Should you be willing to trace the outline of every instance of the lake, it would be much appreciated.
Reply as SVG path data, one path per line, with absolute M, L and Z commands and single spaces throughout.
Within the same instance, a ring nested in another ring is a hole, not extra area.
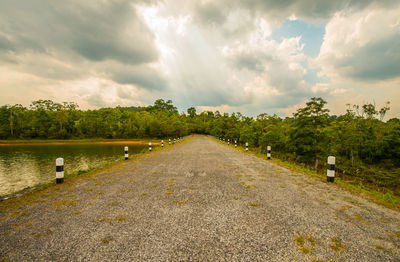
M 87 169 L 89 166 L 94 167 L 98 166 L 107 161 L 115 161 L 124 156 L 124 145 L 118 144 L 74 144 L 69 144 L 14 145 L 0 146 L 0 197 L 44 182 L 55 180 L 55 162 L 56 158 L 60 157 L 64 158 L 64 170 L 69 173 L 82 169 Z M 129 155 L 135 154 L 148 147 L 146 144 L 129 144 Z

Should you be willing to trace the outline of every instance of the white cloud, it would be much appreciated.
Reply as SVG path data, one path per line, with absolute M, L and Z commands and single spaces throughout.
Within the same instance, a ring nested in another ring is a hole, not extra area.
M 355 13 L 338 12 L 326 26 L 326 33 L 317 62 L 322 68 L 322 72 L 333 81 L 336 79 L 355 79 L 360 81 L 383 80 L 400 77 L 400 26 L 398 23 L 400 15 L 400 6 L 395 9 L 368 9 Z

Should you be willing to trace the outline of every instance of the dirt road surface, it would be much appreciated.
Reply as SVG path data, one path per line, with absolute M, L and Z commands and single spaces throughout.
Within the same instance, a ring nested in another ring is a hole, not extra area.
M 86 174 L 62 184 L 15 199 L 0 202 L 0 259 L 14 261 L 400 261 L 400 217 L 398 212 L 382 207 L 355 196 L 332 184 L 328 184 L 302 174 L 294 173 L 260 158 L 204 136 L 195 136 L 172 146 L 146 154 L 91 174 Z

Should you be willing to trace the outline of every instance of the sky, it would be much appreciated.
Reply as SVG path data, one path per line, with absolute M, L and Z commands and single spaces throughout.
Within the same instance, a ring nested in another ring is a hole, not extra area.
M 264 113 L 290 116 L 312 97 L 324 97 L 332 114 L 344 114 L 348 104 L 374 103 L 380 109 L 387 100 L 391 102 L 387 118 L 400 117 L 400 4 L 398 0 L 339 0 L 331 1 L 309 0 L 287 0 L 283 1 L 265 0 L 132 0 L 67 1 L 1 0 L 0 5 L 0 105 L 21 104 L 25 106 L 38 99 L 50 99 L 57 102 L 77 102 L 81 109 L 122 106 L 147 106 L 159 98 L 171 99 L 181 112 L 194 105 L 198 111 L 210 110 L 231 113 L 236 111 L 252 117 Z

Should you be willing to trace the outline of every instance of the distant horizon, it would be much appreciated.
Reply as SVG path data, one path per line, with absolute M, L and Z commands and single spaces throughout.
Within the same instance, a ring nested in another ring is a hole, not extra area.
M 0 3 L 0 105 L 20 104 L 27 106 L 34 100 L 45 99 L 76 102 L 82 110 L 108 107 L 147 106 L 159 98 L 172 100 L 180 113 L 192 106 L 201 111 L 239 112 L 254 117 L 262 113 L 289 118 L 312 97 L 322 97 L 328 102 L 327 107 L 334 116 L 346 113 L 346 104 L 374 104 L 380 109 L 390 100 L 390 108 L 385 119 L 400 117 L 400 6 L 396 0 L 366 0 L 310 1 L 290 0 L 282 3 L 271 0 L 240 1 L 236 0 L 197 1 L 193 0 L 114 1 L 86 2 L 71 0 L 60 2 L 46 0 L 39 2 L 5 0 Z
M 138 108 L 145 108 L 153 106 L 157 99 L 158 100 L 163 100 L 163 102 L 171 101 L 173 106 L 174 106 L 179 114 L 188 114 L 187 110 L 192 107 L 190 107 L 181 110 L 176 106 L 172 100 L 168 99 L 158 98 L 152 103 L 147 105 L 128 105 L 122 106 L 122 105 L 99 107 L 90 109 L 86 108 L 81 108 L 79 104 L 73 101 L 64 101 L 60 102 L 49 99 L 40 99 L 43 100 L 49 100 L 55 103 L 61 104 L 64 103 L 75 103 L 78 107 L 77 109 L 82 111 L 93 110 L 105 109 L 109 108 L 111 109 L 120 107 L 123 108 L 129 108 L 133 107 Z M 271 114 L 267 112 L 261 112 L 256 115 L 248 115 L 244 114 L 240 111 L 228 112 L 217 110 L 199 110 L 195 106 L 191 106 L 196 109 L 196 114 L 200 114 L 203 112 L 211 112 L 216 113 L 217 111 L 222 115 L 226 113 L 230 115 L 234 114 L 239 113 L 246 117 L 250 117 L 256 119 L 259 115 L 264 114 L 271 116 L 277 116 L 283 119 L 286 118 L 293 118 L 294 111 L 291 115 L 285 115 Z M 391 119 L 400 119 L 399 116 L 392 117 L 388 117 L 390 109 L 386 113 L 384 119 L 381 121 L 385 122 Z M 337 114 L 333 113 L 329 109 L 329 105 L 326 103 L 326 107 L 329 111 L 329 115 L 338 117 L 345 114 L 345 112 Z M 390 103 L 386 104 L 381 107 L 373 103 L 364 103 L 367 104 L 373 104 L 378 112 L 382 107 L 387 106 L 390 108 Z M 361 111 L 362 104 L 358 105 L 354 104 L 355 105 L 346 105 L 346 110 L 349 109 L 349 106 L 354 110 L 353 106 L 359 106 Z M 28 105 L 18 104 L 26 108 L 29 108 L 35 100 Z M 299 108 L 305 108 L 307 100 L 304 104 L 299 106 Z M 0 105 L 0 106 L 14 106 L 12 105 Z M 378 115 L 376 115 L 375 118 L 378 119 Z

